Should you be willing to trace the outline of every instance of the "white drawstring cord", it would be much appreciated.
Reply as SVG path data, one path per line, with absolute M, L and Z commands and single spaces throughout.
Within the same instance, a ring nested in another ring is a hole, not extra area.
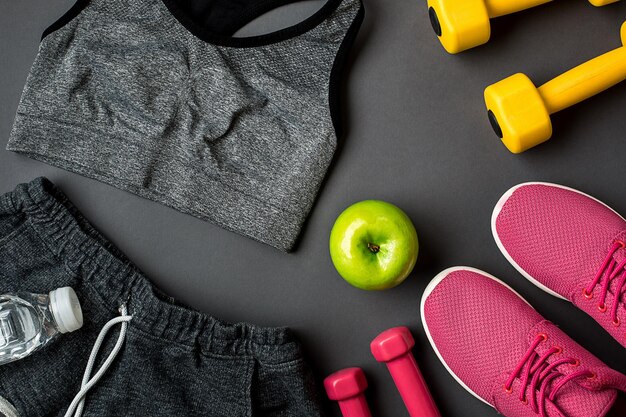
M 124 304 L 120 309 L 121 316 L 113 319 L 106 323 L 102 329 L 92 349 L 82 381 L 81 390 L 77 393 L 64 416 L 67 417 L 80 417 L 83 411 L 86 394 L 99 380 L 110 366 L 119 352 L 123 344 L 129 322 L 133 317 L 127 314 L 127 310 Z M 93 377 L 91 375 L 96 358 L 103 342 L 110 328 L 119 323 L 122 323 L 121 329 L 116 344 L 107 358 Z

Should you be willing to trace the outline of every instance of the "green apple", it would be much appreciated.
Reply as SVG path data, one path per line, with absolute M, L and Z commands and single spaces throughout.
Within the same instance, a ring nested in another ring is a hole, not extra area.
M 334 266 L 342 277 L 353 286 L 366 290 L 379 290 L 392 288 L 403 282 L 409 275 L 415 266 L 419 247 L 417 233 L 409 217 L 400 209 L 392 204 L 376 200 L 366 200 L 348 207 L 337 219 L 332 229 L 330 237 L 330 253 Z

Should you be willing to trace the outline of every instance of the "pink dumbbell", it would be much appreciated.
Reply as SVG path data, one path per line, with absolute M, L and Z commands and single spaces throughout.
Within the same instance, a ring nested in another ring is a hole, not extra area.
M 341 410 L 344 417 L 371 417 L 371 415 L 364 393 L 368 385 L 366 378 L 363 372 L 360 368 L 348 368 L 339 371 L 329 376 L 324 380 L 324 384 L 328 397 L 334 401 L 338 401 Z
M 411 417 L 441 417 L 412 353 L 415 342 L 408 328 L 404 327 L 398 327 L 387 330 L 374 339 L 371 344 L 371 351 L 377 361 L 386 363 L 389 370 Z

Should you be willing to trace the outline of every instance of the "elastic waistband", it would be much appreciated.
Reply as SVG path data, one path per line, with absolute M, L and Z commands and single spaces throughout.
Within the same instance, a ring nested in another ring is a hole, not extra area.
M 3 212 L 22 213 L 27 215 L 33 227 L 45 244 L 80 280 L 94 289 L 114 315 L 123 303 L 133 317 L 130 325 L 141 329 L 156 337 L 198 348 L 204 351 L 222 355 L 250 355 L 269 362 L 276 360 L 281 362 L 298 359 L 300 355 L 299 348 L 289 330 L 285 328 L 266 328 L 245 323 L 229 324 L 197 311 L 174 304 L 172 299 L 162 293 L 112 244 L 96 231 L 57 187 L 45 178 L 38 178 L 27 184 L 19 184 L 15 190 L 0 197 L 0 208 Z

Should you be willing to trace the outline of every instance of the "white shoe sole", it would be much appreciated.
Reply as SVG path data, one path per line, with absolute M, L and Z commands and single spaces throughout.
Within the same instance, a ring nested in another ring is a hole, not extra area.
M 508 285 L 495 277 L 485 272 L 475 268 L 467 267 L 453 267 L 445 270 L 436 275 L 426 288 L 421 300 L 420 309 L 421 318 L 425 332 L 430 344 L 440 361 L 448 372 L 456 381 L 460 385 L 473 396 L 489 406 L 493 408 L 493 406 L 473 391 L 453 372 L 444 359 L 438 349 L 431 336 L 424 312 L 425 303 L 427 299 L 437 286 L 448 276 L 452 273 L 458 271 L 467 271 L 476 273 L 486 277 L 502 285 L 511 291 L 532 308 L 534 309 L 523 297 Z

